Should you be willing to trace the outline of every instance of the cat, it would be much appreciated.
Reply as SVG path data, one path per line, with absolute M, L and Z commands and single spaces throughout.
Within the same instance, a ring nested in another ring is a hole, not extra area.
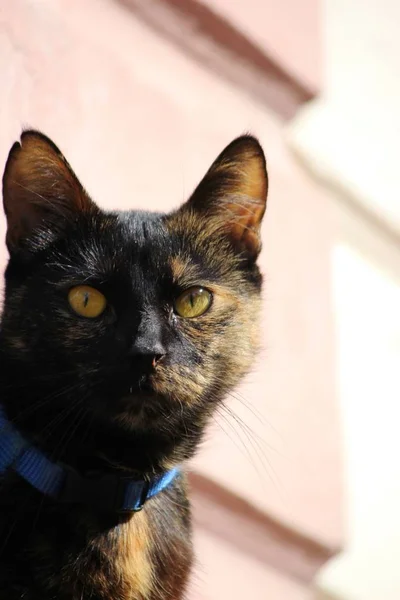
M 261 248 L 260 229 L 266 206 L 268 180 L 264 153 L 257 139 L 247 134 L 236 139 L 219 155 L 187 202 L 169 214 L 140 211 L 102 211 L 88 195 L 57 146 L 41 132 L 26 129 L 10 151 L 3 176 L 3 202 L 7 223 L 6 242 L 10 257 L 5 273 L 5 294 L 0 333 L 0 600 L 180 600 L 186 595 L 193 557 L 186 465 L 198 447 L 214 411 L 252 366 L 258 345 L 261 275 L 256 261 Z

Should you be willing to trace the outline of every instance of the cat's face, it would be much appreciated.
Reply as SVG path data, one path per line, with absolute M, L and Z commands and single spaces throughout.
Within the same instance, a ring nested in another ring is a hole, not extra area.
M 88 197 L 58 149 L 38 132 L 26 132 L 10 152 L 3 182 L 4 206 L 8 221 L 7 242 L 11 257 L 6 273 L 6 292 L 1 334 L 3 352 L 30 385 L 27 402 L 39 402 L 35 390 L 52 398 L 48 412 L 78 410 L 105 431 L 109 429 L 131 437 L 151 455 L 151 464 L 162 462 L 164 467 L 191 454 L 215 405 L 234 387 L 251 366 L 257 347 L 258 312 L 261 278 L 255 262 L 260 249 L 259 228 L 265 208 L 267 184 L 264 155 L 257 141 L 249 136 L 237 139 L 220 155 L 185 206 L 170 214 L 101 211 Z

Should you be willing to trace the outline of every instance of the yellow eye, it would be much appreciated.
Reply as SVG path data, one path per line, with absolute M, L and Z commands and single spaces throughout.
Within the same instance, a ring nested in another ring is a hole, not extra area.
M 88 318 L 96 318 L 104 312 L 107 302 L 105 296 L 98 290 L 92 287 L 84 285 L 80 285 L 70 289 L 68 296 L 69 303 L 73 310 L 80 316 Z
M 177 314 L 182 317 L 188 318 L 192 318 L 200 316 L 206 312 L 210 308 L 212 301 L 212 293 L 201 287 L 191 287 L 180 295 L 175 302 L 175 306 L 174 307 Z

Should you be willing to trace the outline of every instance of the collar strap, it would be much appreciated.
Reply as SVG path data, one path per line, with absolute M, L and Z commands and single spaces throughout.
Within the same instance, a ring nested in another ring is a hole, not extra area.
M 174 468 L 160 475 L 147 480 L 135 480 L 113 474 L 103 474 L 96 472 L 90 475 L 82 476 L 77 471 L 62 463 L 50 461 L 43 453 L 27 442 L 8 420 L 3 409 L 0 405 L 0 476 L 10 469 L 16 473 L 44 495 L 49 496 L 62 503 L 81 504 L 92 506 L 105 511 L 134 512 L 141 510 L 145 502 L 169 486 L 179 473 L 178 469 Z

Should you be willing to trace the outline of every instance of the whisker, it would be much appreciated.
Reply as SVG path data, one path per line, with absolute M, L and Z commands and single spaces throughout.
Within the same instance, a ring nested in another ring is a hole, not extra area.
M 235 438 L 233 438 L 229 434 L 219 421 L 216 420 L 214 416 L 213 417 L 216 423 L 220 426 L 221 430 L 225 433 L 239 451 L 250 463 L 259 477 L 261 478 L 261 474 L 257 465 L 247 446 L 241 437 L 237 432 L 232 424 L 225 414 L 221 413 L 217 408 L 217 415 L 222 418 L 228 427 L 234 432 Z M 239 440 L 240 446 L 237 444 L 235 437 Z
M 227 395 L 238 401 L 245 408 L 250 412 L 259 420 L 261 424 L 270 428 L 282 441 L 282 435 L 265 416 L 262 412 L 240 393 L 237 391 L 230 391 Z
M 229 416 L 235 421 L 251 446 L 256 455 L 264 473 L 268 476 L 283 501 L 283 490 L 281 482 L 273 466 L 264 449 L 260 445 L 258 440 L 252 438 L 253 432 L 250 427 L 245 424 L 230 408 L 225 405 L 221 405 L 221 408 L 226 411 Z
M 267 450 L 273 452 L 283 458 L 288 458 L 282 454 L 282 452 L 268 442 L 256 431 L 249 426 L 241 417 L 235 413 L 231 407 L 223 403 L 224 408 L 242 429 L 245 429 L 252 438 L 255 443 L 256 440 L 261 449 L 263 446 L 263 453 L 267 451 Z
M 58 398 L 71 392 L 79 388 L 82 382 L 74 382 L 73 384 L 66 386 L 31 404 L 23 410 L 19 412 L 17 416 L 9 421 L 15 424 L 24 418 L 32 414 L 36 411 Z M 28 385 L 27 388 L 29 388 L 32 386 Z

